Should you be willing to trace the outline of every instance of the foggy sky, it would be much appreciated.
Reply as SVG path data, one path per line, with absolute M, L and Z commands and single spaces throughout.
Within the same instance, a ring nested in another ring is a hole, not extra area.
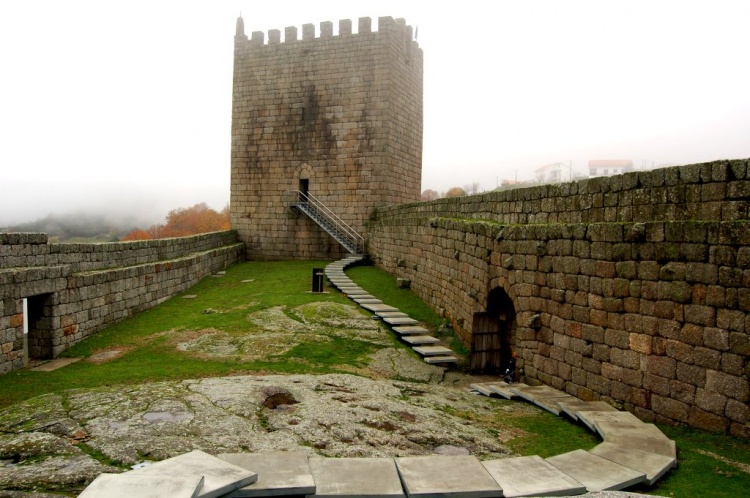
M 418 29 L 418 42 L 425 52 L 423 189 L 445 190 L 477 181 L 486 190 L 505 178 L 532 178 L 534 168 L 553 162 L 570 162 L 581 172 L 589 159 L 632 159 L 636 165 L 684 164 L 726 158 L 750 157 L 750 39 L 747 35 L 750 3 L 744 0 L 407 2 L 391 0 L 355 1 L 200 2 L 196 1 L 101 1 L 3 0 L 0 11 L 0 226 L 76 209 L 140 213 L 153 223 L 162 219 L 170 209 L 204 203 L 221 210 L 229 199 L 232 56 L 235 20 L 242 11 L 246 33 L 312 23 L 352 18 L 382 16 L 402 17 Z

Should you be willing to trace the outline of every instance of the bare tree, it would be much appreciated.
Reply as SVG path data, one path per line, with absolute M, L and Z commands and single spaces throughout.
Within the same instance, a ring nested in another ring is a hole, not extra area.
M 471 184 L 467 184 L 463 186 L 463 190 L 465 191 L 467 195 L 470 194 L 476 194 L 480 192 L 480 190 L 481 186 L 479 182 L 472 182 Z

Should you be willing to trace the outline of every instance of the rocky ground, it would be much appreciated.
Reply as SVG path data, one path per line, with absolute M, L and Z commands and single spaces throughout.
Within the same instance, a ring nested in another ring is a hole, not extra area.
M 4 459 L 0 465 L 0 489 L 18 489 L 75 490 L 103 471 L 117 471 L 111 464 L 132 465 L 148 459 L 162 459 L 196 449 L 211 453 L 234 452 L 256 452 L 304 449 L 307 453 L 335 457 L 415 455 L 434 453 L 469 453 L 482 457 L 503 457 L 509 454 L 496 430 L 467 423 L 466 419 L 449 414 L 445 408 L 461 411 L 485 411 L 491 409 L 486 399 L 469 394 L 465 389 L 398 380 L 374 380 L 352 375 L 245 376 L 158 383 L 134 387 L 93 390 L 74 390 L 58 395 L 45 395 L 14 406 L 0 416 L 0 452 Z M 536 410 L 522 403 L 513 403 L 503 408 L 509 410 Z M 375 361 L 384 361 L 382 352 Z
M 209 453 L 260 452 L 279 450 L 298 450 L 329 457 L 392 456 L 433 454 L 472 454 L 480 458 L 502 458 L 513 454 L 502 443 L 523 434 L 519 429 L 505 429 L 491 422 L 498 412 L 511 416 L 537 412 L 526 403 L 497 401 L 469 393 L 468 384 L 482 380 L 426 364 L 404 348 L 394 348 L 386 330 L 374 320 L 338 305 L 310 308 L 300 307 L 291 318 L 281 310 L 273 308 L 248 317 L 265 325 L 265 333 L 238 340 L 220 332 L 182 333 L 173 341 L 174 347 L 196 357 L 263 354 L 264 347 L 288 347 L 301 340 L 312 340 L 323 325 L 334 335 L 354 334 L 380 346 L 365 368 L 356 369 L 357 374 L 299 375 L 252 375 L 153 383 L 144 385 L 69 391 L 37 397 L 0 411 L 0 497 L 41 498 L 80 491 L 101 472 L 119 472 L 146 460 L 159 460 L 198 448 Z M 117 351 L 106 351 L 88 361 L 111 361 L 118 357 Z

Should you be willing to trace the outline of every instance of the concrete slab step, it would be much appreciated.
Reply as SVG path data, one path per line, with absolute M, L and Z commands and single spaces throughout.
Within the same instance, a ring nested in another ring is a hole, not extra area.
M 502 488 L 505 497 L 547 496 L 568 496 L 586 493 L 586 487 L 539 456 L 525 456 L 521 457 L 483 461 L 482 464 L 489 473 Z
M 585 401 L 576 399 L 574 400 L 564 400 L 558 401 L 558 404 L 563 411 L 565 413 L 574 420 L 578 420 L 577 411 L 617 411 L 617 409 L 602 401 Z
M 382 320 L 390 325 L 394 325 L 398 326 L 403 325 L 415 325 L 419 323 L 418 321 L 412 318 L 406 317 L 408 318 L 399 317 L 394 318 L 385 318 Z
M 186 498 L 195 498 L 199 496 L 204 484 L 204 478 L 200 476 L 155 476 L 133 475 L 129 473 L 119 474 L 102 473 L 77 496 L 85 498 L 99 498 L 103 497 L 112 498 L 161 498 L 165 497 Z
M 634 431 L 630 431 L 626 433 L 613 435 L 608 435 L 605 442 L 616 444 L 625 447 L 642 451 L 649 453 L 661 455 L 673 458 L 677 457 L 675 441 L 662 437 L 654 437 L 653 435 L 643 434 Z
M 619 464 L 636 470 L 646 474 L 646 483 L 651 486 L 668 471 L 676 465 L 676 458 L 647 452 L 607 442 L 603 442 L 588 452 Z
M 405 313 L 398 311 L 379 311 L 375 313 L 376 315 L 382 318 L 389 318 L 408 317 L 409 315 Z
M 355 286 L 354 282 L 347 278 L 343 277 L 336 277 L 332 278 L 327 279 L 334 285 L 338 287 L 341 286 Z
M 416 346 L 411 348 L 422 356 L 431 356 L 452 355 L 454 352 L 450 349 L 443 346 Z
M 239 467 L 257 472 L 258 480 L 254 483 L 239 489 L 227 495 L 227 498 L 296 495 L 306 495 L 315 494 L 316 487 L 305 452 L 284 452 L 263 453 L 251 454 L 247 453 L 219 454 L 217 457 Z
M 414 345 L 419 345 L 436 344 L 440 342 L 437 338 L 427 335 L 404 335 L 401 339 L 409 344 Z
M 496 381 L 498 382 L 470 384 L 470 387 L 487 396 L 498 395 L 506 399 L 518 398 L 518 396 L 508 388 L 512 386 L 528 387 L 526 384 L 522 383 L 509 384 L 503 381 Z
M 545 460 L 585 486 L 588 491 L 621 490 L 645 481 L 646 477 L 645 473 L 626 467 L 583 450 L 577 450 L 551 457 Z
M 509 386 L 509 390 L 514 393 L 530 402 L 534 403 L 536 399 L 543 398 L 555 398 L 557 397 L 562 398 L 570 396 L 566 393 L 548 386 L 520 386 L 516 384 Z
M 355 293 L 358 294 L 368 294 L 364 290 L 358 287 L 355 287 L 343 286 L 341 287 L 337 287 L 339 291 L 343 293 L 348 296 Z
M 429 334 L 429 330 L 423 327 L 417 326 L 397 326 L 393 327 L 393 331 L 403 336 L 406 335 L 422 335 Z
M 610 437 L 615 437 L 619 435 L 627 436 L 635 434 L 652 437 L 656 439 L 661 439 L 668 440 L 669 438 L 657 427 L 653 424 L 648 424 L 639 420 L 639 423 L 632 423 L 613 421 L 599 421 L 595 423 L 595 429 L 602 439 L 606 441 Z
M 356 285 L 353 282 L 349 281 L 344 281 L 340 279 L 334 279 L 336 280 L 329 279 L 329 282 L 335 287 L 339 289 L 342 287 L 352 287 Z
M 592 432 L 597 432 L 596 423 L 599 422 L 613 421 L 622 424 L 643 424 L 643 422 L 631 413 L 624 411 L 578 411 L 576 414 L 579 421 L 583 422 Z
M 168 476 L 204 476 L 204 485 L 199 496 L 203 498 L 214 498 L 228 493 L 257 481 L 258 477 L 257 473 L 231 464 L 200 450 L 196 450 L 171 458 L 128 472 L 128 474 L 157 476 L 161 477 Z
M 398 308 L 388 305 L 381 303 L 359 303 L 362 308 L 366 309 L 375 313 L 379 312 L 392 311 L 399 311 Z
M 501 488 L 476 457 L 469 455 L 447 457 L 443 456 L 420 456 L 395 458 L 396 464 L 404 488 L 409 497 L 434 498 L 490 498 L 503 496 Z
M 372 297 L 366 298 L 368 297 L 363 297 L 365 298 L 357 298 L 353 299 L 353 301 L 360 305 L 371 304 L 383 304 L 381 303 L 383 302 L 376 298 Z
M 458 363 L 459 358 L 451 355 L 440 355 L 436 356 L 426 356 L 422 359 L 427 363 L 432 364 L 453 363 L 454 364 Z
M 354 300 L 355 299 L 369 298 L 376 299 L 366 291 L 364 290 L 360 290 L 362 291 L 347 291 L 343 293 L 347 295 L 347 297 L 348 297 Z
M 343 292 L 348 291 L 364 291 L 361 287 L 354 283 L 347 283 L 349 284 L 344 284 L 336 285 L 337 288 Z
M 375 498 L 399 498 L 405 496 L 394 460 L 390 458 L 325 458 L 317 457 L 309 459 L 309 464 L 316 486 L 315 498 L 332 498 L 355 497 L 359 496 Z
M 485 396 L 491 397 L 497 394 L 489 389 L 490 383 L 470 383 L 470 388 L 476 391 Z
M 568 401 L 577 400 L 577 398 L 573 396 L 568 395 L 563 397 L 545 398 L 538 398 L 534 400 L 534 404 L 558 416 L 561 414 L 562 410 L 558 403 L 561 400 L 566 400 Z

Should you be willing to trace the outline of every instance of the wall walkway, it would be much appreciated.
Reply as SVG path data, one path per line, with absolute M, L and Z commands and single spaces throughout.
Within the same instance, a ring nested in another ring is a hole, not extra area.
M 74 344 L 108 325 L 151 307 L 188 288 L 210 273 L 223 269 L 244 257 L 244 246 L 236 242 L 236 232 L 226 231 L 180 238 L 103 244 L 48 244 L 46 233 L 0 233 L 0 374 L 22 368 L 30 358 L 53 358 Z M 27 302 L 26 320 L 30 331 L 24 334 L 23 299 Z

